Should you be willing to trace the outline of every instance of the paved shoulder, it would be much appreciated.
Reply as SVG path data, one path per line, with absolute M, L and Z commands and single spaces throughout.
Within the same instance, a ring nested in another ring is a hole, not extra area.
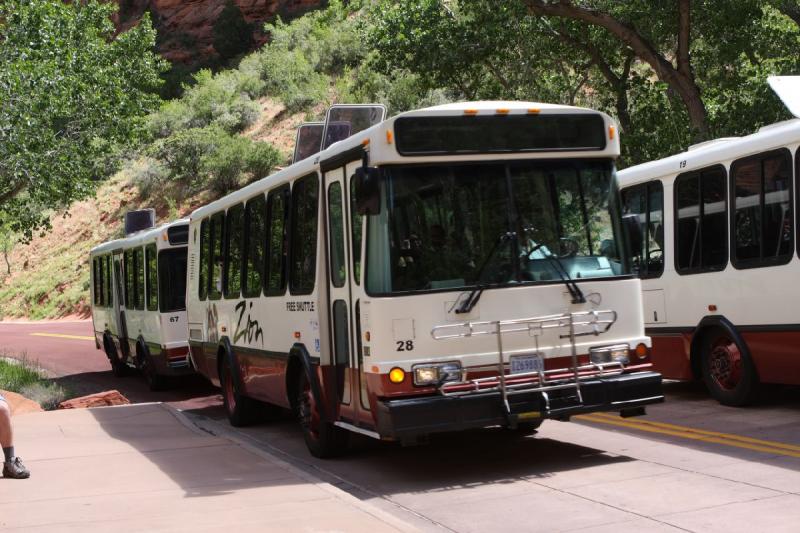
M 228 530 L 245 531 L 412 531 L 413 527 L 305 473 L 301 473 L 267 453 L 197 429 L 164 404 L 143 404 L 117 407 L 37 413 L 15 418 L 17 449 L 31 469 L 32 477 L 26 481 L 0 479 L 0 530 L 37 528 L 64 531 Z

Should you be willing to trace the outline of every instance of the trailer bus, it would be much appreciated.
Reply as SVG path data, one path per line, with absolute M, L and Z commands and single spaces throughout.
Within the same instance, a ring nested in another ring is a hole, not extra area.
M 168 383 L 169 377 L 194 373 L 189 363 L 186 320 L 185 297 L 188 220 L 179 220 L 156 227 L 137 231 L 124 238 L 110 241 L 95 247 L 90 251 L 92 315 L 96 347 L 105 351 L 115 375 L 123 377 L 131 368 L 139 368 L 151 390 L 162 390 Z
M 632 274 L 625 250 L 615 167 L 620 145 L 613 120 L 601 112 L 574 107 L 522 102 L 482 102 L 445 105 L 408 112 L 387 120 L 356 120 L 367 107 L 327 118 L 349 136 L 314 155 L 194 211 L 190 216 L 187 297 L 190 355 L 198 371 L 222 388 L 225 407 L 232 425 L 248 424 L 263 402 L 295 410 L 311 453 L 322 458 L 342 453 L 349 433 L 413 444 L 433 433 L 491 426 L 531 432 L 545 419 L 567 420 L 574 414 L 610 410 L 629 416 L 643 414 L 645 405 L 662 401 L 661 376 L 650 369 L 648 337 L 644 336 L 639 278 Z
M 791 302 L 800 295 L 796 278 L 800 270 L 800 247 L 795 244 L 797 229 L 795 214 L 797 178 L 800 161 L 800 120 L 795 119 L 761 128 L 758 132 L 741 138 L 721 138 L 692 147 L 686 152 L 626 169 L 619 173 L 624 215 L 638 219 L 643 237 L 633 249 L 634 269 L 642 279 L 644 318 L 647 334 L 653 338 L 652 362 L 664 377 L 683 380 L 702 379 L 713 397 L 725 405 L 741 406 L 753 401 L 760 382 L 800 385 L 800 363 L 796 349 L 800 340 L 800 319 L 796 319 Z M 769 82 L 795 115 L 800 116 L 800 77 L 772 77 Z

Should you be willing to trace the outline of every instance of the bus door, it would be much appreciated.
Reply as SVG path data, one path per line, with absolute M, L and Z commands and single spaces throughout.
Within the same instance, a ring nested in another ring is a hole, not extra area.
M 336 393 L 338 400 L 340 416 L 345 421 L 354 423 L 362 418 L 367 419 L 363 412 L 360 399 L 360 365 L 354 349 L 357 344 L 355 314 L 351 283 L 351 261 L 352 253 L 349 235 L 348 183 L 344 166 L 325 172 L 324 182 L 326 203 L 328 290 L 328 308 L 331 355 L 331 362 L 335 372 Z
M 125 314 L 125 306 L 123 286 L 124 282 L 123 273 L 124 264 L 122 250 L 113 253 L 113 276 L 114 298 L 113 308 L 115 332 L 119 340 L 119 344 L 122 351 L 122 355 L 127 355 L 128 350 L 127 329 Z

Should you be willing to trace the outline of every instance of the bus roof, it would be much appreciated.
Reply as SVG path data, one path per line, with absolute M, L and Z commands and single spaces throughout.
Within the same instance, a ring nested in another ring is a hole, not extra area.
M 730 161 L 768 150 L 800 143 L 800 119 L 793 119 L 763 127 L 758 132 L 742 137 L 717 139 L 691 147 L 687 151 L 660 159 L 634 166 L 620 171 L 617 176 L 621 187 L 686 172 Z
M 424 116 L 460 116 L 468 113 L 480 116 L 502 114 L 506 115 L 547 114 L 594 114 L 602 117 L 607 127 L 616 125 L 613 119 L 605 113 L 591 109 L 564 105 L 533 102 L 509 101 L 475 101 L 445 104 L 401 113 L 332 145 L 326 149 L 246 186 L 198 209 L 190 214 L 190 219 L 201 218 L 226 207 L 246 200 L 264 190 L 317 170 L 320 163 L 342 153 L 357 149 L 362 146 L 368 146 L 370 164 L 375 165 L 402 162 L 407 164 L 434 161 L 434 156 L 402 156 L 385 140 L 387 131 L 391 131 L 395 122 L 400 118 Z M 619 136 L 615 135 L 602 152 L 572 152 L 573 157 L 617 157 L 619 153 Z M 446 159 L 455 161 L 498 160 L 498 153 L 488 154 L 450 155 Z M 512 159 L 535 158 L 552 158 L 554 152 L 526 152 L 503 154 L 503 158 Z
M 186 225 L 190 222 L 188 218 L 183 218 L 174 221 L 168 222 L 152 228 L 142 230 L 134 233 L 126 237 L 105 242 L 93 247 L 90 251 L 90 255 L 94 255 L 108 252 L 119 249 L 127 248 L 157 240 L 160 235 L 169 228 L 182 225 Z

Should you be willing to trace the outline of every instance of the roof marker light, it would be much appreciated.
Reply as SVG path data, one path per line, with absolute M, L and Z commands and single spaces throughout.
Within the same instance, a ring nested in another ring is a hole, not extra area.
M 370 140 L 371 139 L 367 138 L 363 140 L 362 139 L 361 145 L 366 147 L 367 146 L 370 144 Z
M 393 140 L 393 134 L 391 130 L 387 130 L 386 133 L 386 140 L 387 144 L 392 144 Z
M 478 114 L 478 110 L 476 109 L 465 109 L 464 112 L 465 115 L 476 115 Z
M 508 114 L 510 110 L 507 108 L 500 108 L 496 110 L 496 113 L 502 115 L 506 115 Z
M 528 108 L 527 111 L 528 114 L 538 114 L 540 113 L 540 109 L 538 108 Z
M 615 136 L 615 126 L 611 125 L 609 127 L 609 140 L 614 140 Z

